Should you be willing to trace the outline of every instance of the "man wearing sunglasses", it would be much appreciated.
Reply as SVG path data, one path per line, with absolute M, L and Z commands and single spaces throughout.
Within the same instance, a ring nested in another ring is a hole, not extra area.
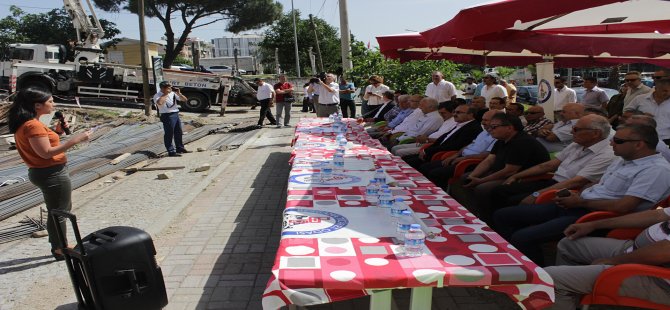
M 553 203 L 538 205 L 523 205 L 504 208 L 495 212 L 493 216 L 494 229 L 514 246 L 539 265 L 544 265 L 544 257 L 541 246 L 545 242 L 559 240 L 562 236 L 563 230 L 582 216 L 594 211 L 609 211 L 623 214 L 647 210 L 670 195 L 670 164 L 655 150 L 659 140 L 654 127 L 644 125 L 634 124 L 620 127 L 612 139 L 611 144 L 614 154 L 621 157 L 613 161 L 606 170 L 599 182 L 579 193 L 570 192 L 568 196 L 554 198 Z
M 625 84 L 628 88 L 623 101 L 624 105 L 623 109 L 627 108 L 635 97 L 649 93 L 653 90 L 651 88 L 643 84 L 640 77 L 640 73 L 637 71 L 631 71 L 626 73 L 624 79 Z
M 653 115 L 658 125 L 657 128 L 659 138 L 669 145 L 670 145 L 670 78 L 659 78 L 655 80 L 655 87 L 652 93 L 639 96 L 634 99 L 627 109 L 638 110 L 649 115 Z M 654 76 L 662 77 L 661 76 L 658 71 Z
M 574 142 L 557 154 L 555 158 L 510 176 L 503 184 L 493 189 L 491 193 L 492 199 L 497 204 L 488 207 L 497 209 L 520 204 L 532 204 L 543 192 L 554 189 L 579 189 L 588 184 L 598 182 L 606 169 L 615 158 L 612 147 L 608 138 L 611 128 L 607 119 L 598 115 L 586 115 L 578 120 L 572 129 Z M 526 181 L 523 179 L 544 175 L 548 173 L 553 173 L 553 178 L 544 180 Z
M 602 220 L 570 225 L 565 231 L 565 237 L 558 243 L 557 266 L 544 268 L 554 281 L 556 299 L 552 309 L 576 309 L 583 295 L 591 293 L 598 276 L 604 271 L 613 266 L 623 264 L 639 264 L 670 267 L 670 208 L 664 208 L 645 211 Z M 648 276 L 627 277 L 618 289 L 622 296 L 635 297 L 670 306 L 670 299 L 668 295 L 670 288 L 670 281 Z M 599 237 L 588 237 L 594 230 L 611 229 L 616 228 L 632 228 L 645 229 L 633 240 L 623 240 Z

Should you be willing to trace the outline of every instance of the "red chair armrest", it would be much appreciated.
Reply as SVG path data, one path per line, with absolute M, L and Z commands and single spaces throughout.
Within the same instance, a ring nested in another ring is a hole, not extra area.
M 627 278 L 638 276 L 647 276 L 665 279 L 670 279 L 670 269 L 663 267 L 638 264 L 622 264 L 610 268 L 601 273 L 594 286 L 591 296 L 591 302 L 595 304 L 601 304 L 599 303 L 626 305 L 630 302 L 634 302 L 638 303 L 642 300 L 636 298 L 620 296 L 618 292 L 621 285 Z
M 453 176 L 452 177 L 448 182 L 448 184 L 451 184 L 460 179 L 467 169 L 467 168 L 478 164 L 484 160 L 482 159 L 475 158 L 471 158 L 469 159 L 465 159 L 461 161 L 456 165 Z
M 594 221 L 604 219 L 620 216 L 621 214 L 613 212 L 607 211 L 596 211 L 589 213 L 579 218 L 576 222 L 577 223 L 581 223 Z

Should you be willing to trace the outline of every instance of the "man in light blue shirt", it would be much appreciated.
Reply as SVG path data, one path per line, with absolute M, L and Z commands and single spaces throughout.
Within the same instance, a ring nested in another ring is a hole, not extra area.
M 647 210 L 670 195 L 670 164 L 656 150 L 658 135 L 654 127 L 638 124 L 620 126 L 611 142 L 615 155 L 622 157 L 615 159 L 607 169 L 598 183 L 584 190 L 579 194 L 572 193 L 568 196 L 555 198 L 553 203 L 541 205 L 523 205 L 501 209 L 494 213 L 494 229 L 538 265 L 543 265 L 543 255 L 540 244 L 548 241 L 559 240 L 563 235 L 564 229 L 584 215 L 593 211 L 610 211 L 622 214 Z

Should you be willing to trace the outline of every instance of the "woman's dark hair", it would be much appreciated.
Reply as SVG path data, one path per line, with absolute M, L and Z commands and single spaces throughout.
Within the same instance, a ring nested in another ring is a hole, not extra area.
M 21 125 L 37 116 L 35 109 L 35 103 L 44 103 L 53 95 L 49 92 L 35 88 L 28 88 L 18 92 L 11 107 L 10 107 L 7 118 L 8 120 L 8 125 L 10 133 L 15 133 Z

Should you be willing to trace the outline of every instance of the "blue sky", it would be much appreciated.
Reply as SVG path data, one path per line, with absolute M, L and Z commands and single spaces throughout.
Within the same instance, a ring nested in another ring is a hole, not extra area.
M 350 30 L 357 39 L 366 43 L 370 40 L 371 46 L 377 46 L 375 36 L 415 31 L 421 31 L 441 24 L 452 18 L 460 9 L 491 1 L 489 0 L 348 0 Z M 304 17 L 310 13 L 339 28 L 339 5 L 337 0 L 294 0 L 294 6 L 301 11 Z M 108 13 L 96 8 L 97 17 L 113 21 L 123 33 L 119 36 L 139 39 L 138 22 L 137 16 L 128 12 L 114 13 Z M 0 0 L 0 16 L 8 15 L 10 5 L 17 5 L 25 11 L 32 13 L 46 12 L 54 8 L 62 7 L 63 3 L 59 0 Z M 219 22 L 195 30 L 190 36 L 206 40 L 231 35 L 225 32 L 225 22 Z M 164 32 L 162 24 L 156 19 L 146 19 L 147 39 L 153 41 L 160 40 Z M 291 0 L 279 0 L 285 11 L 290 11 L 291 5 Z M 172 24 L 176 31 L 182 32 L 181 21 L 176 21 Z M 244 33 L 262 33 L 261 29 Z

